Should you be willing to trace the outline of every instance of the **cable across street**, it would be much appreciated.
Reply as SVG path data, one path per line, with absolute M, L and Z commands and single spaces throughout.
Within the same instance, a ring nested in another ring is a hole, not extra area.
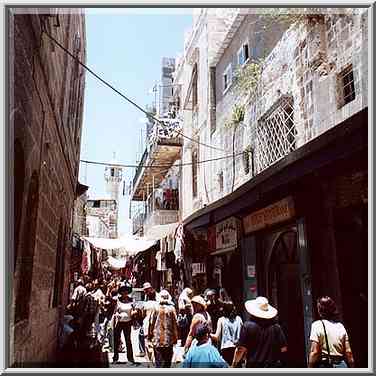
M 46 34 L 53 42 L 72 58 L 80 65 L 89 72 L 96 78 L 119 95 L 124 99 L 130 103 L 146 115 L 159 123 L 165 127 L 165 123 L 154 116 L 148 112 L 117 89 L 112 85 L 102 78 L 91 69 L 87 65 L 83 63 L 59 42 L 52 36 L 48 33 L 44 26 L 42 28 L 42 33 Z M 224 151 L 223 149 L 210 145 L 201 142 L 183 134 L 182 132 L 176 130 L 176 133 L 189 140 L 200 145 L 219 151 Z
M 228 155 L 227 156 L 210 159 L 199 161 L 195 163 L 190 162 L 177 164 L 175 165 L 161 165 L 157 164 L 153 165 L 129 164 L 122 164 L 105 162 L 101 162 L 85 160 L 80 160 L 80 162 L 88 164 L 100 165 L 117 167 L 130 168 L 136 168 L 140 167 L 145 168 L 161 168 L 180 167 L 189 166 L 195 164 L 201 164 L 209 162 L 221 160 L 235 157 L 241 155 L 242 155 L 246 152 L 239 152 L 239 153 Z

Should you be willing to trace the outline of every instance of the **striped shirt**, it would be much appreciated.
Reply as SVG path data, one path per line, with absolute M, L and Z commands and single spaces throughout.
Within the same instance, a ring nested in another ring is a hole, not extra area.
M 149 334 L 152 338 L 152 342 L 155 347 L 168 347 L 176 344 L 178 336 L 178 331 L 176 311 L 173 305 L 164 304 L 160 304 L 155 312 L 152 313 L 149 326 Z

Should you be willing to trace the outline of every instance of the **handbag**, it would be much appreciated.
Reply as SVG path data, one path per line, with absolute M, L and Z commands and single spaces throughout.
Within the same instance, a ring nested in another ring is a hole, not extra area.
M 328 354 L 327 356 L 321 356 L 320 363 L 319 361 L 319 366 L 325 368 L 333 368 L 333 363 L 330 356 L 330 350 L 328 342 L 327 334 L 325 326 L 323 321 L 321 320 L 320 320 L 323 326 L 324 330 L 326 346 Z

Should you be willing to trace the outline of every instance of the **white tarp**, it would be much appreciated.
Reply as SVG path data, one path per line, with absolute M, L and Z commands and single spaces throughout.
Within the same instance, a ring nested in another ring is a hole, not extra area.
M 172 235 L 174 234 L 179 224 L 177 221 L 176 223 L 174 223 L 163 225 L 156 225 L 147 230 L 147 233 L 145 234 L 145 238 L 150 239 L 161 239 L 171 234 Z
M 152 238 L 144 238 L 127 235 L 120 238 L 114 239 L 101 238 L 91 237 L 84 237 L 87 241 L 97 248 L 108 250 L 118 249 L 122 249 L 123 252 L 127 254 L 132 255 L 136 254 L 149 248 L 155 244 L 156 240 Z
M 121 259 L 117 259 L 109 255 L 106 261 L 112 269 L 118 270 L 124 268 L 126 264 L 126 260 L 125 259 L 119 260 Z

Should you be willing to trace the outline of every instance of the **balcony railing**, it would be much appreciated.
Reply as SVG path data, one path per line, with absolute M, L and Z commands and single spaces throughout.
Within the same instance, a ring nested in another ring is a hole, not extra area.
M 147 233 L 148 228 L 158 225 L 164 225 L 174 223 L 179 221 L 179 211 L 177 210 L 154 210 L 146 219 L 144 223 L 144 232 Z
M 143 166 L 144 164 L 145 166 L 148 156 L 148 152 L 146 148 L 145 150 L 142 157 L 140 162 L 136 170 L 135 175 L 133 179 L 133 187 L 135 187 L 137 180 L 141 173 Z
M 144 212 L 140 212 L 136 214 L 135 214 L 132 219 L 133 229 L 133 234 L 137 233 L 143 226 L 146 218 L 146 213 Z

